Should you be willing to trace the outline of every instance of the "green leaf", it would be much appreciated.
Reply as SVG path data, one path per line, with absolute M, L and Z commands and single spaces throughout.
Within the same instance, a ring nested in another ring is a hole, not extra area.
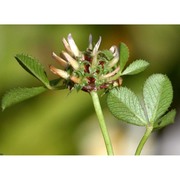
M 122 72 L 122 75 L 132 75 L 137 74 L 145 70 L 149 65 L 149 63 L 147 61 L 143 60 L 137 60 L 133 62 Z
M 124 121 L 128 123 L 133 124 L 140 126 L 147 126 L 145 125 L 149 122 L 145 120 L 147 119 L 146 118 L 143 109 L 137 97 L 132 91 L 125 87 L 121 87 L 119 88 L 115 88 L 110 91 L 107 98 L 107 102 L 109 109 L 114 116 L 120 120 Z
M 25 88 L 16 88 L 12 89 L 5 94 L 2 99 L 2 110 L 4 110 L 8 107 L 10 107 L 10 106 L 25 100 L 40 94 L 46 91 L 48 89 L 42 86 L 39 87 Z
M 49 81 L 42 65 L 35 59 L 29 56 L 21 54 L 17 54 L 15 57 L 19 64 L 28 72 L 32 75 L 36 77 L 38 79 L 48 88 L 50 88 Z
M 128 60 L 129 56 L 129 50 L 127 46 L 125 45 L 127 44 L 121 43 L 120 44 L 120 48 L 119 46 L 120 52 L 120 71 L 122 72 Z
M 166 75 L 158 74 L 153 74 L 155 75 L 151 75 L 146 81 L 144 85 L 143 92 L 144 100 L 147 113 L 149 121 L 152 122 L 154 122 L 165 113 L 168 109 L 172 101 L 173 95 L 173 91 L 172 86 L 170 81 Z
M 176 110 L 174 109 L 172 110 L 165 115 L 161 118 L 157 120 L 154 124 L 154 129 L 157 130 L 155 129 L 160 129 L 170 124 L 174 123 L 175 116 L 176 114 Z

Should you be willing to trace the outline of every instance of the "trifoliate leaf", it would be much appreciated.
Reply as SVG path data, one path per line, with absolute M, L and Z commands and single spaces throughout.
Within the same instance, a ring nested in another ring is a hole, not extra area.
M 132 75 L 137 74 L 145 70 L 149 65 L 149 63 L 147 61 L 143 60 L 137 60 L 133 62 L 122 72 L 122 75 Z
M 155 122 L 153 128 L 154 126 L 155 131 L 157 129 L 160 129 L 170 124 L 174 123 L 175 116 L 176 114 L 176 110 L 172 109 L 174 110 L 172 110 L 162 117 Z
M 145 125 L 149 122 L 146 119 L 143 109 L 137 97 L 132 91 L 125 87 L 121 87 L 119 88 L 115 88 L 110 91 L 107 98 L 107 103 L 110 110 L 113 115 L 120 120 L 124 121 L 128 123 L 133 124 L 140 126 L 147 126 Z
M 120 55 L 120 71 L 122 72 L 128 60 L 129 56 L 129 50 L 127 46 L 125 45 L 127 44 L 121 43 L 120 42 L 119 52 L 120 50 L 119 54 L 120 53 L 119 57 Z
M 29 56 L 21 54 L 17 54 L 15 57 L 19 64 L 28 72 L 32 75 L 34 76 L 42 82 L 46 87 L 50 88 L 49 81 L 42 65 L 35 59 Z
M 2 110 L 3 110 L 10 106 L 25 100 L 40 94 L 46 91 L 48 89 L 42 86 L 39 87 L 25 88 L 16 88 L 12 89 L 5 94 L 2 99 Z
M 146 81 L 144 85 L 143 92 L 144 100 L 147 113 L 149 121 L 152 122 L 154 122 L 165 113 L 168 109 L 172 101 L 173 95 L 173 91 L 172 86 L 170 81 L 166 75 L 158 74 L 153 74 L 155 75 L 151 75 Z

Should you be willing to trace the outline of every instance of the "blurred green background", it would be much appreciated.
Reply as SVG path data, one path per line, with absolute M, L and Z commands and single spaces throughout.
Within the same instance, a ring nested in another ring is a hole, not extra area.
M 140 95 L 142 90 L 142 86 L 146 78 L 153 73 L 160 73 L 167 74 L 172 82 L 174 90 L 174 100 L 171 107 L 177 109 L 177 113 L 175 123 L 158 132 L 154 133 L 145 146 L 142 154 L 180 154 L 180 119 L 179 115 L 180 99 L 180 86 L 179 82 L 180 78 L 180 26 L 176 25 L 0 25 L 0 99 L 7 90 L 16 87 L 31 87 L 40 85 L 42 84 L 30 75 L 19 66 L 14 57 L 17 53 L 24 53 L 37 58 L 44 66 L 50 79 L 57 78 L 48 69 L 49 64 L 57 65 L 51 57 L 52 50 L 58 54 L 64 48 L 61 39 L 71 33 L 80 50 L 85 50 L 88 45 L 88 39 L 90 32 L 93 36 L 93 41 L 97 42 L 99 36 L 102 36 L 102 41 L 100 49 L 108 49 L 113 45 L 118 45 L 120 41 L 126 43 L 130 50 L 130 62 L 136 59 L 142 59 L 147 60 L 150 64 L 149 68 L 138 75 L 125 77 L 123 85 L 128 87 Z M 0 111 L 0 153 L 6 155 L 100 155 L 106 154 L 105 148 L 97 120 L 90 97 L 87 93 L 74 91 L 70 94 L 68 90 L 50 91 L 6 109 L 4 112 Z M 114 150 L 117 155 L 129 155 L 134 154 L 137 145 L 144 131 L 144 128 L 132 126 L 116 120 L 109 112 L 106 105 L 106 96 L 102 96 L 101 101 L 111 138 L 113 142 Z

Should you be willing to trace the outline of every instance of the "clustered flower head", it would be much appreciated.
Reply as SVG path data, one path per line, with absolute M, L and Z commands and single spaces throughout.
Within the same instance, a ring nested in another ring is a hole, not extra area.
M 96 91 L 102 89 L 108 89 L 117 86 L 121 85 L 122 79 L 118 76 L 117 78 L 117 73 L 120 71 L 119 54 L 118 48 L 116 46 L 112 46 L 109 50 L 105 50 L 101 51 L 99 49 L 101 42 L 101 36 L 97 42 L 93 47 L 92 39 L 92 35 L 89 36 L 89 44 L 88 48 L 84 51 L 80 51 L 77 46 L 71 34 L 69 34 L 66 41 L 64 37 L 62 41 L 66 51 L 62 51 L 59 56 L 53 52 L 52 56 L 60 65 L 62 69 L 57 68 L 51 65 L 50 66 L 50 70 L 55 74 L 59 76 L 64 79 L 64 82 L 70 90 L 71 89 L 75 88 L 78 90 L 82 90 L 87 92 Z

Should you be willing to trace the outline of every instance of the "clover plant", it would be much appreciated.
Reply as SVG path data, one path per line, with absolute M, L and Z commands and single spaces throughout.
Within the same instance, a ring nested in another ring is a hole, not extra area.
M 27 88 L 15 88 L 8 91 L 2 98 L 2 108 L 3 110 L 12 105 L 42 93 L 48 90 L 58 90 L 67 89 L 70 91 L 75 90 L 79 91 L 82 90 L 91 96 L 100 127 L 104 140 L 108 156 L 109 155 L 114 155 L 113 148 L 108 132 L 105 121 L 98 94 L 98 90 L 103 90 L 107 95 L 107 104 L 110 111 L 117 119 L 138 126 L 144 126 L 146 129 L 145 133 L 140 142 L 136 150 L 135 154 L 140 155 L 143 147 L 150 135 L 153 131 L 164 127 L 174 122 L 176 111 L 172 110 L 168 111 L 173 98 L 173 92 L 172 85 L 168 77 L 162 74 L 153 74 L 145 81 L 142 94 L 143 98 L 142 102 L 133 91 L 128 88 L 123 86 L 123 76 L 137 74 L 145 70 L 150 65 L 147 61 L 140 59 L 133 61 L 130 65 L 126 66 L 129 58 L 129 51 L 127 45 L 121 42 L 118 47 L 114 45 L 109 49 L 101 50 L 99 49 L 101 42 L 101 36 L 96 44 L 93 44 L 92 35 L 89 36 L 89 44 L 87 48 L 82 51 L 79 50 L 71 34 L 69 34 L 67 40 L 63 37 L 62 42 L 65 48 L 58 56 L 54 51 L 52 54 L 52 58 L 59 63 L 59 67 L 49 66 L 51 72 L 57 75 L 57 79 L 49 80 L 43 67 L 36 59 L 24 54 L 18 54 L 14 57 L 20 65 L 29 73 L 43 83 L 42 86 Z

